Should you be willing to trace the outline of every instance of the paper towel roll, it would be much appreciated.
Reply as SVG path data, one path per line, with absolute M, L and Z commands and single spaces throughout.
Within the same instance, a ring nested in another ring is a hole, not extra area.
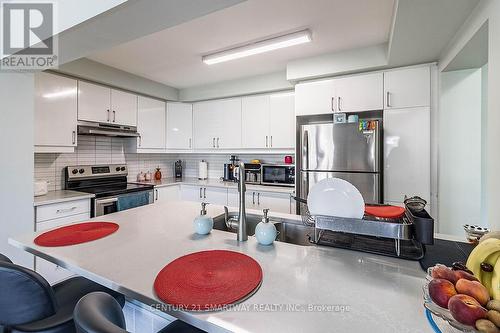
M 206 161 L 204 160 L 203 160 L 199 162 L 199 172 L 198 179 L 203 180 L 207 179 L 208 177 L 208 166 Z

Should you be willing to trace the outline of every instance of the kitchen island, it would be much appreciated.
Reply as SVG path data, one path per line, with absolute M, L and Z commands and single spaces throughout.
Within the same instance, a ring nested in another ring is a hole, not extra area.
M 192 221 L 199 213 L 199 204 L 191 202 L 169 202 L 150 205 L 108 215 L 92 220 L 116 222 L 121 226 L 117 232 L 103 239 L 74 246 L 53 248 L 36 246 L 32 241 L 38 233 L 24 235 L 8 240 L 11 244 L 57 264 L 139 301 L 166 312 L 171 315 L 209 332 L 428 332 L 432 330 L 426 321 L 422 302 L 422 290 L 425 274 L 416 262 L 321 246 L 301 246 L 277 242 L 272 246 L 260 246 L 252 236 L 245 243 L 237 243 L 235 234 L 217 230 L 204 237 L 193 233 Z M 263 272 L 263 283 L 254 295 L 230 310 L 213 312 L 183 312 L 163 306 L 153 290 L 153 283 L 157 274 L 166 264 L 179 257 L 193 252 L 214 249 L 224 249 L 244 253 L 252 257 L 261 265 Z M 224 213 L 222 206 L 210 205 L 207 214 L 213 217 Z M 300 216 L 281 214 L 270 215 L 292 219 L 300 223 Z

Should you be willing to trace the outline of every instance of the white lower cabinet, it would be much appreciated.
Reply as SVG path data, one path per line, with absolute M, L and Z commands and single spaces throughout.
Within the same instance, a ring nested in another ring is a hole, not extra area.
M 290 213 L 295 214 L 295 208 L 292 213 L 291 199 L 291 195 L 289 193 L 271 192 L 266 192 L 250 190 L 247 190 L 246 195 L 246 201 L 245 199 L 246 208 L 250 209 L 261 210 L 266 208 L 273 212 L 285 213 L 290 214 Z M 228 205 L 234 207 L 238 207 L 239 203 L 239 192 L 235 189 L 229 189 L 228 192 Z
M 228 194 L 227 189 L 224 188 L 214 187 L 198 186 L 188 185 L 182 185 L 181 190 L 181 199 L 186 201 L 207 202 L 212 204 L 223 205 L 227 205 L 227 196 Z
M 154 192 L 154 201 L 156 202 L 177 201 L 180 199 L 180 186 L 178 185 L 173 185 L 175 186 L 155 187 Z
M 61 226 L 90 219 L 90 199 L 82 199 L 84 200 L 79 200 L 40 206 L 36 206 L 35 213 L 36 219 L 35 228 L 37 232 L 52 229 Z M 40 274 L 52 285 L 68 278 L 74 275 L 73 273 L 59 266 L 38 257 L 35 257 L 35 270 Z

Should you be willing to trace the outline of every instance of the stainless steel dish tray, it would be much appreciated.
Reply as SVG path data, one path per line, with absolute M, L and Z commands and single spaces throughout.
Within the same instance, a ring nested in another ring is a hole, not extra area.
M 400 240 L 409 240 L 413 238 L 412 229 L 413 225 L 406 216 L 396 221 L 387 221 L 363 219 L 347 218 L 317 215 L 314 216 L 315 222 L 315 229 L 329 230 L 331 231 L 378 237 L 390 238 Z

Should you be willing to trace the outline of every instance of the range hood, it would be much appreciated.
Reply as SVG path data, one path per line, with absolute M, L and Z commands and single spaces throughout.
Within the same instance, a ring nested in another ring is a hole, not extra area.
M 138 137 L 141 135 L 137 132 L 137 128 L 133 126 L 115 125 L 117 124 L 100 123 L 94 122 L 78 121 L 78 135 L 94 135 L 98 136 L 121 137 Z

